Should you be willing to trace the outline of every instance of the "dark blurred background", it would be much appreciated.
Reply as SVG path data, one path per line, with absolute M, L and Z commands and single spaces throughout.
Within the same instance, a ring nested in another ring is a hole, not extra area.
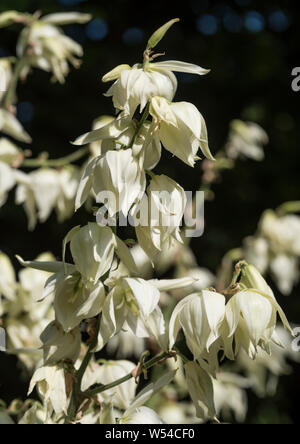
M 235 170 L 224 174 L 222 182 L 214 187 L 216 200 L 206 205 L 206 230 L 204 236 L 192 243 L 200 264 L 216 272 L 222 257 L 230 248 L 239 247 L 243 238 L 254 233 L 260 216 L 266 208 L 275 208 L 284 202 L 299 199 L 299 184 L 300 94 L 292 91 L 292 69 L 300 64 L 299 42 L 300 38 L 300 20 L 296 1 L 258 1 L 250 0 L 214 1 L 210 0 L 158 1 L 116 0 L 0 0 L 0 12 L 10 9 L 31 12 L 40 10 L 44 13 L 73 10 L 92 14 L 94 18 L 90 24 L 63 27 L 67 34 L 82 44 L 85 52 L 82 68 L 71 72 L 65 85 L 51 84 L 48 74 L 35 69 L 25 85 L 19 87 L 18 116 L 33 138 L 33 155 L 45 150 L 54 158 L 70 153 L 74 149 L 68 142 L 89 129 L 95 117 L 113 112 L 111 102 L 102 95 L 108 87 L 101 83 L 101 76 L 118 64 L 140 62 L 148 38 L 156 28 L 171 18 L 180 17 L 182 22 L 173 27 L 159 46 L 159 50 L 166 51 L 166 59 L 175 59 L 195 63 L 213 70 L 209 75 L 201 78 L 184 74 L 178 76 L 180 83 L 176 99 L 191 101 L 199 108 L 207 122 L 211 150 L 215 153 L 224 146 L 231 120 L 237 118 L 258 122 L 270 136 L 265 162 L 239 161 Z M 92 217 L 82 210 L 69 222 L 59 225 L 54 215 L 44 225 L 39 225 L 33 233 L 27 232 L 27 221 L 22 207 L 16 207 L 12 195 L 0 213 L 1 249 L 12 258 L 16 253 L 33 260 L 40 252 L 50 250 L 59 258 L 61 254 L 61 240 L 72 226 L 85 223 Z M 260 401 L 250 395 L 250 408 L 247 422 L 289 423 L 298 421 L 298 399 L 300 395 L 299 368 L 291 376 L 282 378 L 276 398 Z M 162 162 L 157 170 L 173 177 L 187 190 L 197 190 L 201 176 L 201 164 L 193 172 L 179 161 L 164 153 Z M 18 372 L 14 359 L 0 355 L 1 398 L 8 400 L 25 394 L 26 385 L 20 385 Z M 19 26 L 0 30 L 0 56 L 14 55 Z M 299 287 L 289 298 L 278 297 L 290 320 L 296 323 L 300 321 Z

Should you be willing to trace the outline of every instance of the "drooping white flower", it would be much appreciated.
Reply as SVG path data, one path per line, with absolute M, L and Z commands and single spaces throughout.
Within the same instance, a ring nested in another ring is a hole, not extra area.
M 129 326 L 133 333 L 139 337 L 148 337 L 149 335 L 142 320 L 147 319 L 151 316 L 158 304 L 160 296 L 160 293 L 155 286 L 142 279 L 128 278 L 123 278 L 115 285 L 106 298 L 103 308 L 103 315 L 101 321 L 98 339 L 98 348 L 100 351 L 108 341 L 123 328 L 125 321 L 127 321 Z
M 63 366 L 54 365 L 50 366 L 45 366 L 37 369 L 34 374 L 31 380 L 28 393 L 29 396 L 37 385 L 38 392 L 42 399 L 44 403 L 50 411 L 53 410 L 59 415 L 63 413 L 67 413 L 68 402 L 67 397 L 66 391 L 65 376 Z
M 165 98 L 159 97 L 155 97 L 151 100 L 150 111 L 153 118 L 153 125 L 157 130 L 161 141 L 164 147 L 174 155 L 189 165 L 193 167 L 196 161 L 198 151 L 199 147 L 206 158 L 214 160 L 208 146 L 207 133 L 206 125 L 204 119 L 198 110 L 193 104 L 186 102 L 170 103 Z
M 230 158 L 235 159 L 240 156 L 249 158 L 257 161 L 261 161 L 265 158 L 264 151 L 264 146 L 268 143 L 269 139 L 266 133 L 258 124 L 251 122 L 244 122 L 240 120 L 234 120 L 231 124 L 231 131 L 229 136 L 229 140 L 226 146 L 227 153 Z
M 110 151 L 94 160 L 87 167 L 82 179 L 83 184 L 80 185 L 76 201 L 76 207 L 79 208 L 84 201 L 87 195 L 87 189 L 84 185 L 87 177 L 89 188 L 93 190 L 96 196 L 97 203 L 105 203 L 110 216 L 114 216 L 118 212 L 122 212 L 126 218 L 130 209 L 136 201 L 141 199 L 144 193 L 146 184 L 145 172 L 140 167 L 138 161 L 134 158 L 131 149 L 122 151 Z
M 174 239 L 182 242 L 180 234 L 180 228 L 186 204 L 186 197 L 183 188 L 174 181 L 165 175 L 153 177 L 147 190 L 148 196 L 147 208 L 143 208 L 144 204 L 143 201 L 133 209 L 132 214 L 136 228 L 136 232 L 138 239 L 140 245 L 152 260 L 164 247 L 168 248 Z
M 69 241 L 72 255 L 75 265 L 67 264 L 63 262 L 25 262 L 19 257 L 20 263 L 24 266 L 35 269 L 46 271 L 53 274 L 46 283 L 43 295 L 43 299 L 51 297 L 54 299 L 54 306 L 57 319 L 67 333 L 79 325 L 82 320 L 92 318 L 101 312 L 105 299 L 105 291 L 104 286 L 100 279 L 111 268 L 115 251 L 130 270 L 135 269 L 135 265 L 129 250 L 125 244 L 107 227 L 101 227 L 93 222 L 82 228 L 76 226 L 67 236 L 64 242 L 64 251 Z
M 148 101 L 155 96 L 159 96 L 172 101 L 177 89 L 177 81 L 173 71 L 178 72 L 183 72 L 201 75 L 207 74 L 209 71 L 195 65 L 183 62 L 175 61 L 166 61 L 154 63 L 146 63 L 143 65 L 136 64 L 132 68 L 128 65 L 119 65 L 110 72 L 103 76 L 102 81 L 107 82 L 115 80 L 115 82 L 106 94 L 108 96 L 112 96 L 115 108 L 123 110 L 129 115 L 133 115 L 137 107 L 140 105 L 140 112 L 144 109 Z
M 226 318 L 229 329 L 229 338 L 234 336 L 236 345 L 235 352 L 236 354 L 241 347 L 248 353 L 251 358 L 255 358 L 258 346 L 269 352 L 269 345 L 275 330 L 277 323 L 277 314 L 279 315 L 286 329 L 292 333 L 291 328 L 283 311 L 277 302 L 272 291 L 260 274 L 253 266 L 246 265 L 243 269 L 240 284 L 245 290 L 236 293 L 229 301 L 226 306 Z
M 173 73 L 169 71 L 144 70 L 142 66 L 138 65 L 134 65 L 132 68 L 126 65 L 122 65 L 103 77 L 102 81 L 106 82 L 113 80 L 114 77 L 118 75 L 116 82 L 115 82 L 105 95 L 109 97 L 112 96 L 114 105 L 115 108 L 123 111 L 132 117 L 138 106 L 140 106 L 140 112 L 144 109 L 148 101 L 153 97 L 160 96 L 172 101 L 177 89 L 177 80 Z
M 222 333 L 222 326 L 225 316 L 225 297 L 218 293 L 205 290 L 200 293 L 196 293 L 182 299 L 175 308 L 172 314 L 169 327 L 169 348 L 173 347 L 180 329 L 182 328 L 186 338 L 187 344 L 196 359 L 200 359 L 204 351 L 209 352 L 211 347 L 220 337 Z
M 123 328 L 126 330 L 130 329 L 137 337 L 144 338 L 151 336 L 155 338 L 158 343 L 163 349 L 167 349 L 167 343 L 165 323 L 163 314 L 158 305 L 160 297 L 160 291 L 168 291 L 168 289 L 180 288 L 190 284 L 192 280 L 167 280 L 163 281 L 155 280 L 146 281 L 140 278 L 120 278 L 114 285 L 106 299 L 103 308 L 103 314 L 100 325 L 97 350 L 101 350 L 107 342 Z
M 56 317 L 59 322 L 62 326 L 65 332 L 70 332 L 81 323 L 84 319 L 89 319 L 95 317 L 101 312 L 105 298 L 105 290 L 101 281 L 96 283 L 90 282 L 85 282 L 82 279 L 80 274 L 76 272 L 65 277 L 55 275 L 56 280 L 55 284 L 54 293 L 55 297 L 54 302 L 54 306 Z
M 24 28 L 20 36 L 17 46 L 17 53 L 19 57 L 27 56 L 29 65 L 36 67 L 48 72 L 52 72 L 54 80 L 64 84 L 65 78 L 69 72 L 69 68 L 68 63 L 70 63 L 75 67 L 80 66 L 80 58 L 83 54 L 83 49 L 79 44 L 64 34 L 62 30 L 54 25 L 62 25 L 72 23 L 85 23 L 91 19 L 91 16 L 87 14 L 71 13 L 64 13 L 62 14 L 53 14 L 37 20 L 29 27 Z M 26 76 L 28 69 L 26 66 L 23 72 L 23 76 Z
M 43 344 L 42 348 L 44 353 L 44 365 L 48 365 L 55 364 L 63 360 L 69 360 L 75 363 L 79 356 L 81 348 L 81 337 L 80 328 L 78 327 L 68 333 L 65 332 L 58 322 L 52 321 L 46 328 L 41 335 L 40 338 Z

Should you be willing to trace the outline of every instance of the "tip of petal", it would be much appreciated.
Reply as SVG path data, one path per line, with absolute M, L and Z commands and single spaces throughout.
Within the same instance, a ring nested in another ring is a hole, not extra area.
M 18 255 L 15 255 L 15 257 L 18 261 L 23 267 L 26 267 L 26 263 L 22 257 Z

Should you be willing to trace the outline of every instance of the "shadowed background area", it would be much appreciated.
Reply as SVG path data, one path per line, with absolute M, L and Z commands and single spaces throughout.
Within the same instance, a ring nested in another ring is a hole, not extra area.
M 0 12 L 10 9 L 31 12 L 40 10 L 44 13 L 73 10 L 93 14 L 93 20 L 86 25 L 74 25 L 63 28 L 68 35 L 83 45 L 85 53 L 81 70 L 72 70 L 64 86 L 49 83 L 49 74 L 35 70 L 25 85 L 19 87 L 18 116 L 33 139 L 32 151 L 34 156 L 43 151 L 49 151 L 51 159 L 71 153 L 73 148 L 69 141 L 88 130 L 96 116 L 113 113 L 110 100 L 102 96 L 108 86 L 101 83 L 101 76 L 120 63 L 133 64 L 140 61 L 149 35 L 160 25 L 174 17 L 180 17 L 181 22 L 173 27 L 159 46 L 159 51 L 166 51 L 166 59 L 196 63 L 213 71 L 207 76 L 178 75 L 179 85 L 176 101 L 185 100 L 193 102 L 203 114 L 208 126 L 210 146 L 213 153 L 221 149 L 226 141 L 231 120 L 237 118 L 257 122 L 266 130 L 270 138 L 264 162 L 239 161 L 235 169 L 224 174 L 222 182 L 214 186 L 216 200 L 206 204 L 206 229 L 203 237 L 194 241 L 192 245 L 200 264 L 215 272 L 223 256 L 230 248 L 239 247 L 243 238 L 254 233 L 261 214 L 267 208 L 276 208 L 285 201 L 299 200 L 299 159 L 298 142 L 300 138 L 299 110 L 300 94 L 292 91 L 292 69 L 298 65 L 300 30 L 296 2 L 275 0 L 262 2 L 250 0 L 220 1 L 193 0 L 144 2 L 135 0 L 1 0 Z M 85 223 L 93 217 L 81 209 L 71 221 L 58 225 L 55 215 L 31 233 L 27 231 L 27 222 L 23 209 L 14 205 L 14 196 L 11 192 L 8 203 L 0 210 L 1 248 L 12 260 L 16 253 L 33 260 L 41 251 L 52 251 L 57 257 L 61 257 L 61 243 L 65 234 L 72 226 Z M 285 423 L 296 422 L 298 401 L 300 395 L 299 368 L 295 367 L 294 375 L 281 378 L 279 391 L 275 398 L 259 401 L 250 394 L 250 406 L 247 423 Z M 8 401 L 16 397 L 25 397 L 26 383 L 20 382 L 20 374 L 14 359 L 0 354 L 0 397 Z M 193 171 L 165 152 L 157 171 L 175 178 L 186 190 L 197 190 L 201 177 L 201 163 Z M 0 56 L 14 55 L 19 26 L 1 30 Z M 300 321 L 299 286 L 289 298 L 278 297 L 290 320 L 296 323 Z

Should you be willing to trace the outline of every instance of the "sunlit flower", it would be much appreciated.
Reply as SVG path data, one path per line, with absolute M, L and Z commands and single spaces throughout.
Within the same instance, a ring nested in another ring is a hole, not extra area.
M 165 149 L 169 151 L 184 162 L 193 167 L 196 161 L 199 147 L 206 158 L 214 160 L 208 146 L 207 133 L 206 125 L 204 119 L 198 110 L 193 104 L 186 102 L 170 103 L 165 98 L 159 97 L 154 97 L 151 101 L 150 112 L 153 118 L 153 124 L 157 131 L 160 139 Z
M 67 412 L 68 403 L 66 391 L 65 376 L 63 367 L 54 365 L 52 366 L 45 366 L 37 369 L 34 374 L 31 380 L 28 394 L 29 396 L 37 385 L 38 392 L 50 413 L 54 410 L 56 414 L 68 413 Z
M 115 109 L 123 110 L 128 114 L 132 116 L 139 105 L 141 113 L 148 101 L 155 96 L 160 96 L 172 102 L 177 89 L 177 81 L 173 71 L 202 75 L 207 74 L 209 71 L 198 66 L 187 63 L 175 61 L 166 61 L 155 63 L 147 63 L 143 65 L 135 64 L 132 68 L 128 65 L 119 65 L 110 72 L 103 76 L 103 82 L 107 82 L 115 80 L 115 82 L 105 95 L 112 96 Z
M 189 348 L 196 359 L 200 359 L 204 351 L 209 352 L 211 347 L 221 335 L 221 329 L 225 316 L 225 297 L 218 293 L 205 290 L 204 291 L 190 295 L 181 300 L 175 308 L 172 314 L 169 328 L 170 342 L 169 347 L 173 347 L 180 329 L 182 328 Z
M 146 208 L 144 208 L 144 201 L 139 205 L 133 208 L 132 213 L 139 243 L 152 261 L 158 253 L 162 251 L 163 247 L 167 248 L 171 245 L 173 238 L 182 243 L 180 232 L 180 228 L 186 204 L 186 197 L 183 188 L 174 181 L 165 175 L 154 176 L 147 189 L 148 199 L 145 200 Z
M 95 159 L 88 165 L 81 181 L 76 201 L 77 208 L 81 205 L 88 194 L 88 190 L 87 186 L 95 192 L 97 203 L 105 203 L 110 216 L 114 216 L 118 212 L 122 211 L 125 218 L 133 204 L 143 196 L 146 185 L 146 179 L 144 171 L 140 169 L 139 163 L 133 156 L 131 148 L 123 151 L 109 151 L 102 156 Z M 88 178 L 88 185 L 84 186 L 86 182 Z
M 243 269 L 240 284 L 245 290 L 236 293 L 229 301 L 226 306 L 226 318 L 229 329 L 229 337 L 235 337 L 235 354 L 241 347 L 248 353 L 251 358 L 255 358 L 258 346 L 269 352 L 269 345 L 275 330 L 277 323 L 277 315 L 279 315 L 286 329 L 292 333 L 291 328 L 282 309 L 277 302 L 272 291 L 260 274 L 253 266 L 246 265 Z

